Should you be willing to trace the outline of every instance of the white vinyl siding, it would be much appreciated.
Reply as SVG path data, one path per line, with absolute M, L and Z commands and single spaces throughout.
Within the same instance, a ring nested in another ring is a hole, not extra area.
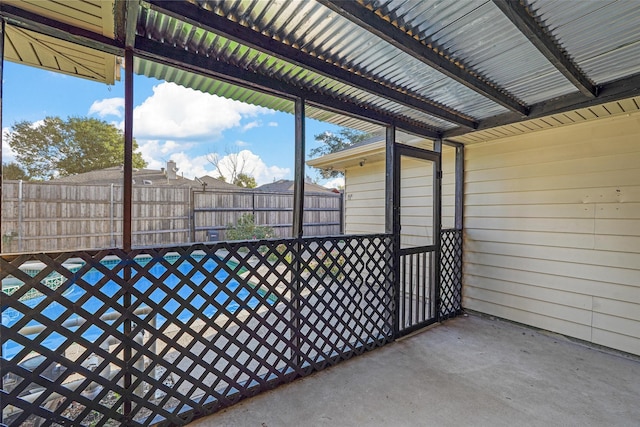
M 345 173 L 345 234 L 385 233 L 385 162 L 376 162 L 348 168 Z M 442 163 L 443 174 L 442 189 L 442 228 L 454 228 L 455 194 L 455 149 L 445 146 L 443 150 Z M 425 162 L 407 160 L 403 165 L 403 186 L 406 190 L 402 196 L 406 198 L 402 205 L 408 207 L 403 212 L 410 214 L 410 203 L 411 191 L 417 191 L 411 181 L 426 185 L 425 191 L 419 190 L 420 195 L 431 194 L 432 177 L 431 166 L 425 171 Z M 432 222 L 432 213 L 431 200 L 426 204 L 422 203 L 421 214 L 418 220 L 430 226 Z M 408 232 L 406 226 L 402 231 Z
M 635 354 L 640 354 L 640 114 L 612 118 L 467 146 L 465 154 L 465 173 L 464 307 L 502 317 Z
M 345 173 L 345 234 L 354 234 L 385 233 L 385 162 L 377 162 L 347 169 Z

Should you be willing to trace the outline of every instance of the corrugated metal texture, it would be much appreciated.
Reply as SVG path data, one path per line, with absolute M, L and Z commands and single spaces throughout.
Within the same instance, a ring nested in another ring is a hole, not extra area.
M 219 96 L 269 108 L 278 111 L 294 114 L 294 103 L 289 100 L 227 83 L 197 74 L 181 70 L 144 59 L 135 58 L 134 65 L 134 73 L 174 83 L 190 88 Z M 380 126 L 369 122 L 311 106 L 307 106 L 305 110 L 306 116 L 313 119 L 368 132 L 380 131 Z
M 611 102 L 596 106 L 580 109 L 573 111 L 552 115 L 545 117 L 507 125 L 470 133 L 459 137 L 451 138 L 452 141 L 460 142 L 468 145 L 507 137 L 521 135 L 532 132 L 574 124 L 581 123 L 597 119 L 626 114 L 632 114 L 640 112 L 640 96 L 623 100 Z
M 445 130 L 455 128 L 456 125 L 404 106 L 371 93 L 347 85 L 259 51 L 237 43 L 226 38 L 198 28 L 148 9 L 144 9 L 139 20 L 144 24 L 138 29 L 144 36 L 200 54 L 213 57 L 220 61 L 241 67 L 292 85 L 326 95 L 333 98 L 346 99 L 358 105 L 366 105 L 370 108 L 416 120 L 435 129 Z M 167 75 L 179 74 L 179 70 L 161 72 Z M 184 79 L 173 75 L 173 79 Z M 271 108 L 275 108 L 268 105 L 262 105 Z
M 529 0 L 530 7 L 552 32 L 562 47 L 566 50 L 581 69 L 598 85 L 626 76 L 640 72 L 640 2 L 636 0 L 598 1 L 571 1 Z
M 290 113 L 294 112 L 294 103 L 290 100 L 288 100 L 264 93 L 223 82 L 198 74 L 185 71 L 148 60 L 135 57 L 134 65 L 134 73 L 142 75 L 158 79 L 158 80 L 171 82 L 203 92 L 258 105 L 278 111 Z
M 465 66 L 494 83 L 528 104 L 577 91 L 575 87 L 545 58 L 491 1 L 483 1 L 429 0 L 417 2 L 408 2 L 404 0 L 379 0 L 366 2 L 383 16 L 388 16 L 391 21 L 411 32 L 427 43 L 450 54 L 454 60 L 458 60 Z
M 506 111 L 503 107 L 435 71 L 409 55 L 404 53 L 341 16 L 312 1 L 300 2 L 264 1 L 248 2 L 239 0 L 220 2 L 198 2 L 204 7 L 311 54 L 373 79 L 385 82 L 464 113 L 474 118 L 486 118 Z
M 306 105 L 305 112 L 306 117 L 312 119 L 358 130 L 369 133 L 382 132 L 383 127 L 377 124 L 340 114 L 316 107 L 310 105 Z

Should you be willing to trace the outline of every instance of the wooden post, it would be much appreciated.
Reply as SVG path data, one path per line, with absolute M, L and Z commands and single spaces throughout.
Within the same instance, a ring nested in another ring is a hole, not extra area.
M 462 230 L 463 228 L 464 200 L 464 145 L 456 146 L 455 171 L 455 229 Z
M 440 321 L 441 307 L 441 279 L 440 275 L 441 263 L 441 248 L 442 238 L 441 227 L 442 223 L 441 216 L 442 174 L 442 139 L 436 139 L 434 142 L 434 151 L 439 154 L 435 166 L 433 181 L 433 232 L 436 249 L 433 255 L 433 270 L 434 278 L 433 276 L 435 295 L 435 318 L 438 323 Z
M 4 57 L 4 49 L 5 27 L 5 21 L 0 19 L 0 159 L 2 159 L 2 141 L 3 137 L 2 126 L 3 97 L 3 79 Z M 2 163 L 0 160 L 0 200 L 2 200 L 2 190 L 3 178 Z M 0 253 L 3 253 L 5 248 L 2 247 L 3 243 L 3 239 L 0 239 Z M 0 214 L 0 229 L 1 231 L 2 219 Z M 2 416 L 0 413 L 0 424 L 2 421 Z M 1 348 L 0 350 L 0 356 L 1 354 Z
M 299 238 L 303 236 L 304 195 L 305 163 L 304 165 L 305 155 L 305 101 L 301 98 L 297 98 L 295 102 L 295 149 L 294 182 L 294 196 L 293 219 L 293 224 L 292 237 Z
M 124 130 L 124 150 L 123 215 L 123 249 L 127 255 L 125 261 L 130 257 L 132 242 L 132 196 L 133 176 L 132 155 L 133 137 L 132 133 L 133 127 L 133 52 L 128 48 L 125 52 L 125 107 Z M 123 353 L 125 368 L 123 383 L 125 390 L 131 392 L 132 378 L 130 363 L 132 359 L 132 344 L 125 342 Z M 130 309 L 132 302 L 132 293 L 127 289 L 123 295 L 123 307 L 126 312 Z M 123 410 L 126 421 L 132 412 L 132 402 L 130 397 L 124 398 Z M 126 320 L 123 324 L 123 331 L 127 339 L 135 339 L 132 335 L 132 320 Z M 125 284 L 130 284 L 131 276 L 131 265 L 126 265 L 123 270 L 123 279 Z
M 133 97 L 134 93 L 133 88 L 133 51 L 128 48 L 125 52 L 125 106 L 124 129 L 124 159 L 123 206 L 123 248 L 125 252 L 130 252 L 132 244 L 132 211 L 133 161 Z

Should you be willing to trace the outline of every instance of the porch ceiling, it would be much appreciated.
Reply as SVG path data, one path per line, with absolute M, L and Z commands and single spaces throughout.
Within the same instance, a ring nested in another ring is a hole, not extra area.
M 2 14 L 8 22 L 5 33 L 5 59 L 10 61 L 84 78 L 112 85 L 119 78 L 120 62 L 116 56 L 37 32 L 24 27 L 11 25 L 11 20 L 8 15 Z M 114 37 L 113 1 L 84 1 L 72 0 L 64 2 L 49 0 L 28 1 L 2 0 L 3 5 L 17 6 L 27 14 L 34 14 L 38 16 L 45 16 L 55 21 L 71 24 L 88 31 L 112 38 Z
M 302 96 L 308 102 L 307 116 L 369 131 L 377 125 L 394 125 L 403 130 L 430 138 L 442 137 L 466 143 L 502 135 L 530 132 L 548 126 L 545 122 L 581 121 L 638 109 L 640 90 L 640 34 L 636 28 L 640 17 L 640 5 L 636 0 L 568 3 L 556 0 L 530 0 L 518 2 L 503 0 L 427 0 L 361 0 L 349 2 L 330 0 L 285 1 L 132 1 L 116 0 L 112 14 L 113 34 L 88 25 L 80 15 L 101 2 L 66 2 L 80 12 L 66 15 L 34 4 L 59 4 L 53 1 L 33 2 L 1 1 L 1 12 L 8 24 L 7 35 L 20 30 L 34 31 L 85 47 L 101 49 L 115 57 L 130 47 L 136 55 L 135 72 L 185 85 L 199 90 L 284 111 L 292 111 L 291 99 Z

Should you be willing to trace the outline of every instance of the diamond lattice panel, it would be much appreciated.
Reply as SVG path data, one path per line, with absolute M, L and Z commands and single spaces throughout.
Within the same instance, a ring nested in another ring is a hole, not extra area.
M 440 295 L 441 299 L 440 314 L 441 319 L 453 317 L 461 311 L 462 307 L 462 230 L 442 230 L 441 259 L 441 278 Z
M 379 346 L 391 340 L 392 297 L 389 235 L 376 235 L 339 238 L 299 239 L 138 250 L 128 253 L 116 250 L 54 255 L 38 254 L 0 260 L 2 287 L 1 363 L 3 423 L 11 426 L 34 425 L 148 426 L 161 422 L 177 426 L 257 393 Z

